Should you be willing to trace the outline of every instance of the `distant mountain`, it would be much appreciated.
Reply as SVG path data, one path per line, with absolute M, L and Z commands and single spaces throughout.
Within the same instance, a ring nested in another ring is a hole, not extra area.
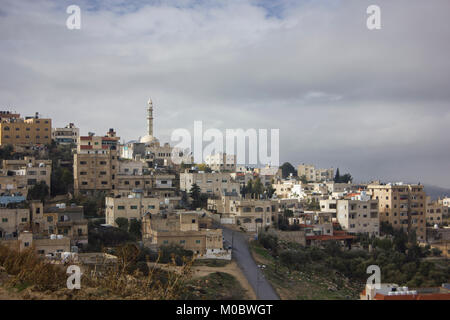
M 428 185 L 424 184 L 424 187 L 426 194 L 432 198 L 432 200 L 437 200 L 435 199 L 446 197 L 450 197 L 450 189 L 436 186 Z

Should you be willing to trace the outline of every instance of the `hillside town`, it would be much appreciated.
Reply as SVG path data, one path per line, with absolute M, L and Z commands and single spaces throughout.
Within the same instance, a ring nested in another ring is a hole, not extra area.
M 0 245 L 19 252 L 31 249 L 42 259 L 58 264 L 70 258 L 81 262 L 97 257 L 115 259 L 114 249 L 126 243 L 134 243 L 136 247 L 156 254 L 164 248 L 177 248 L 191 253 L 195 260 L 228 262 L 235 259 L 258 299 L 265 297 L 257 279 L 256 287 L 248 274 L 254 272 L 234 254 L 233 250 L 242 250 L 237 237 L 244 236 L 251 249 L 265 250 L 271 259 L 277 259 L 291 269 L 300 254 L 290 257 L 287 249 L 278 255 L 280 244 L 296 244 L 295 250 L 320 250 L 335 245 L 342 254 L 362 251 L 369 255 L 391 239 L 395 246 L 401 234 L 408 238 L 403 251 L 407 256 L 416 249 L 421 258 L 444 262 L 448 271 L 450 232 L 449 219 L 450 197 L 431 198 L 423 185 L 389 181 L 355 182 L 350 173 L 341 174 L 338 168 L 321 168 L 312 164 L 299 163 L 294 166 L 287 162 L 278 167 L 268 164 L 252 167 L 237 163 L 236 155 L 221 153 L 206 156 L 204 163 L 195 163 L 189 156 L 180 164 L 174 163 L 172 156 L 177 150 L 167 142 L 160 141 L 154 134 L 153 101 L 149 100 L 146 109 L 147 126 L 146 134 L 137 140 L 120 143 L 120 128 L 110 129 L 103 136 L 90 132 L 84 136 L 72 121 L 63 128 L 52 127 L 52 118 L 42 118 L 38 112 L 31 116 L 24 116 L 12 110 L 0 111 Z M 383 283 L 382 288 L 360 287 L 361 299 L 449 299 L 450 293 L 448 272 L 429 288 L 422 288 L 431 281 L 388 277 L 393 283 Z M 257 264 L 257 272 L 265 273 L 265 263 Z M 407 289 L 406 282 L 415 288 Z

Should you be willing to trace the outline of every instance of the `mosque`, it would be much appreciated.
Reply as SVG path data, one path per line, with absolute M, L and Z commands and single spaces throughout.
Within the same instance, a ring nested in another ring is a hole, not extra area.
M 130 141 L 122 145 L 120 149 L 120 155 L 122 159 L 142 160 L 146 162 L 150 168 L 166 167 L 172 165 L 171 157 L 173 149 L 168 142 L 161 146 L 160 141 L 154 136 L 153 115 L 153 103 L 150 98 L 147 103 L 147 134 L 139 139 L 139 141 L 135 140 Z

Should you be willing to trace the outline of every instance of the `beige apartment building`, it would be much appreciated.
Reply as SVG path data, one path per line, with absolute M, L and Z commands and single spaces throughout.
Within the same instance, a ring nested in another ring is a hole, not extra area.
M 222 196 L 218 199 L 208 199 L 208 210 L 217 213 L 221 215 L 221 222 L 224 224 L 235 224 L 243 227 L 252 232 L 262 227 L 269 226 L 274 222 L 277 221 L 280 204 L 278 201 L 269 199 L 263 199 L 243 198 L 239 196 Z
M 373 200 L 378 200 L 380 223 L 383 221 L 390 223 L 395 229 L 401 229 L 407 232 L 415 230 L 418 241 L 426 241 L 426 196 L 423 185 L 411 185 L 400 183 L 394 184 L 372 184 L 368 185 L 367 190 Z
M 17 238 L 13 239 L 4 240 L 0 240 L 0 243 L 14 250 L 21 252 L 27 249 L 32 248 L 38 254 L 42 256 L 49 256 L 49 255 L 54 257 L 63 252 L 71 252 L 71 243 L 70 238 L 62 236 L 58 236 L 47 237 L 36 235 L 29 231 L 23 231 Z
M 28 192 L 28 189 L 34 185 L 41 182 L 45 182 L 48 187 L 51 188 L 51 178 L 52 160 L 37 160 L 33 157 L 24 157 L 24 159 L 16 160 L 2 160 L 2 168 L 0 172 L 0 194 L 20 194 L 26 197 Z
M 224 173 L 226 172 L 218 173 L 219 172 L 212 173 L 198 172 L 187 170 L 185 172 L 180 174 L 180 191 L 190 192 L 193 184 L 196 184 L 200 187 L 201 193 L 207 194 L 210 196 L 220 196 L 227 193 L 234 193 L 238 194 L 240 191 L 240 186 L 238 182 L 235 182 L 230 173 Z
M 52 123 L 51 119 L 47 118 L 40 118 L 38 112 L 32 117 L 21 118 L 19 114 L 6 111 L 0 111 L 0 145 L 26 146 L 35 145 L 43 145 L 51 143 Z
M 30 224 L 30 213 L 29 209 L 25 208 L 16 208 L 12 209 L 8 208 L 0 208 L 0 239 L 5 239 L 17 237 L 21 231 L 29 229 Z
M 62 145 L 66 145 L 77 144 L 78 139 L 79 135 L 79 128 L 75 127 L 74 123 L 70 123 L 63 128 L 53 128 L 52 131 L 52 139 L 57 143 Z
M 264 167 L 260 168 L 256 168 L 253 170 L 253 174 L 255 178 L 258 177 L 263 185 L 267 187 L 271 185 L 277 180 L 282 179 L 282 169 L 279 167 L 267 165 Z
M 116 175 L 116 186 L 112 193 L 116 196 L 120 196 L 125 197 L 131 194 L 136 190 L 139 190 L 143 192 L 144 196 L 149 197 L 157 197 L 172 198 L 176 197 L 177 191 L 175 185 L 175 175 L 162 172 L 152 171 L 142 175 L 124 174 L 120 174 Z
M 105 200 L 106 209 L 105 213 L 106 217 L 106 223 L 113 226 L 117 226 L 116 221 L 117 218 L 125 218 L 129 220 L 129 221 L 133 219 L 140 220 L 142 219 L 144 215 L 148 213 L 152 214 L 156 214 L 160 212 L 160 207 L 166 203 L 164 198 L 147 197 L 143 197 L 138 194 L 128 196 L 119 198 L 113 197 L 106 197 Z
M 150 247 L 156 248 L 165 245 L 175 244 L 183 247 L 184 249 L 193 251 L 194 253 L 202 256 L 219 257 L 224 254 L 222 229 L 212 229 L 212 219 L 206 216 L 206 213 L 202 211 L 179 211 L 168 215 L 159 215 L 145 214 L 143 221 L 142 230 L 144 245 Z
M 364 234 L 379 237 L 379 228 L 380 226 L 378 210 L 378 200 L 368 200 L 364 201 L 360 200 L 343 199 L 341 200 L 337 200 L 337 209 L 336 217 L 343 230 L 344 230 L 351 234 Z
M 224 171 L 235 172 L 236 170 L 236 156 L 234 155 L 228 155 L 225 153 L 215 153 L 217 154 L 207 155 L 205 158 L 205 163 L 214 171 Z
M 92 135 L 78 137 L 77 150 L 74 156 L 74 187 L 75 195 L 82 193 L 92 193 L 96 191 L 102 191 L 108 193 L 116 188 L 116 177 L 118 170 L 118 143 L 120 138 L 116 136 L 115 131 L 111 128 L 105 136 L 96 136 Z
M 435 201 L 431 201 L 431 197 L 427 196 L 426 201 L 426 220 L 427 224 L 432 225 L 434 226 L 435 224 L 440 225 L 442 224 L 444 219 L 448 214 L 448 207 L 443 204 L 441 200 Z
M 326 169 L 316 168 L 314 165 L 302 164 L 300 165 L 299 165 L 297 170 L 299 178 L 300 177 L 305 176 L 308 181 L 313 182 L 317 182 L 330 181 L 334 179 L 334 169 L 332 168 Z

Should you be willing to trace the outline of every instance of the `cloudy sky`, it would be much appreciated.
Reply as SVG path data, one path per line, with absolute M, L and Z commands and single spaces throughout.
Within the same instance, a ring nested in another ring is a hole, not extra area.
M 450 24 L 448 19 L 450 0 L 398 0 L 310 0 L 259 1 L 255 0 L 155 1 L 77 1 L 2 0 L 0 6 L 0 97 L 1 109 L 15 110 L 26 116 L 38 112 L 53 119 L 53 126 L 63 126 L 73 121 L 85 135 L 89 130 L 102 135 L 112 126 L 123 140 L 136 139 L 145 134 L 146 101 L 151 96 L 155 106 L 155 135 L 163 141 L 169 141 L 172 131 L 177 128 L 192 129 L 194 120 L 202 120 L 205 128 L 268 128 L 280 128 L 280 162 L 288 161 L 295 165 L 303 162 L 348 171 L 359 181 L 372 179 L 418 182 L 450 187 Z M 366 8 L 372 4 L 380 5 L 382 30 L 371 31 L 366 28 Z M 81 30 L 68 30 L 66 7 L 74 3 L 81 7 Z

